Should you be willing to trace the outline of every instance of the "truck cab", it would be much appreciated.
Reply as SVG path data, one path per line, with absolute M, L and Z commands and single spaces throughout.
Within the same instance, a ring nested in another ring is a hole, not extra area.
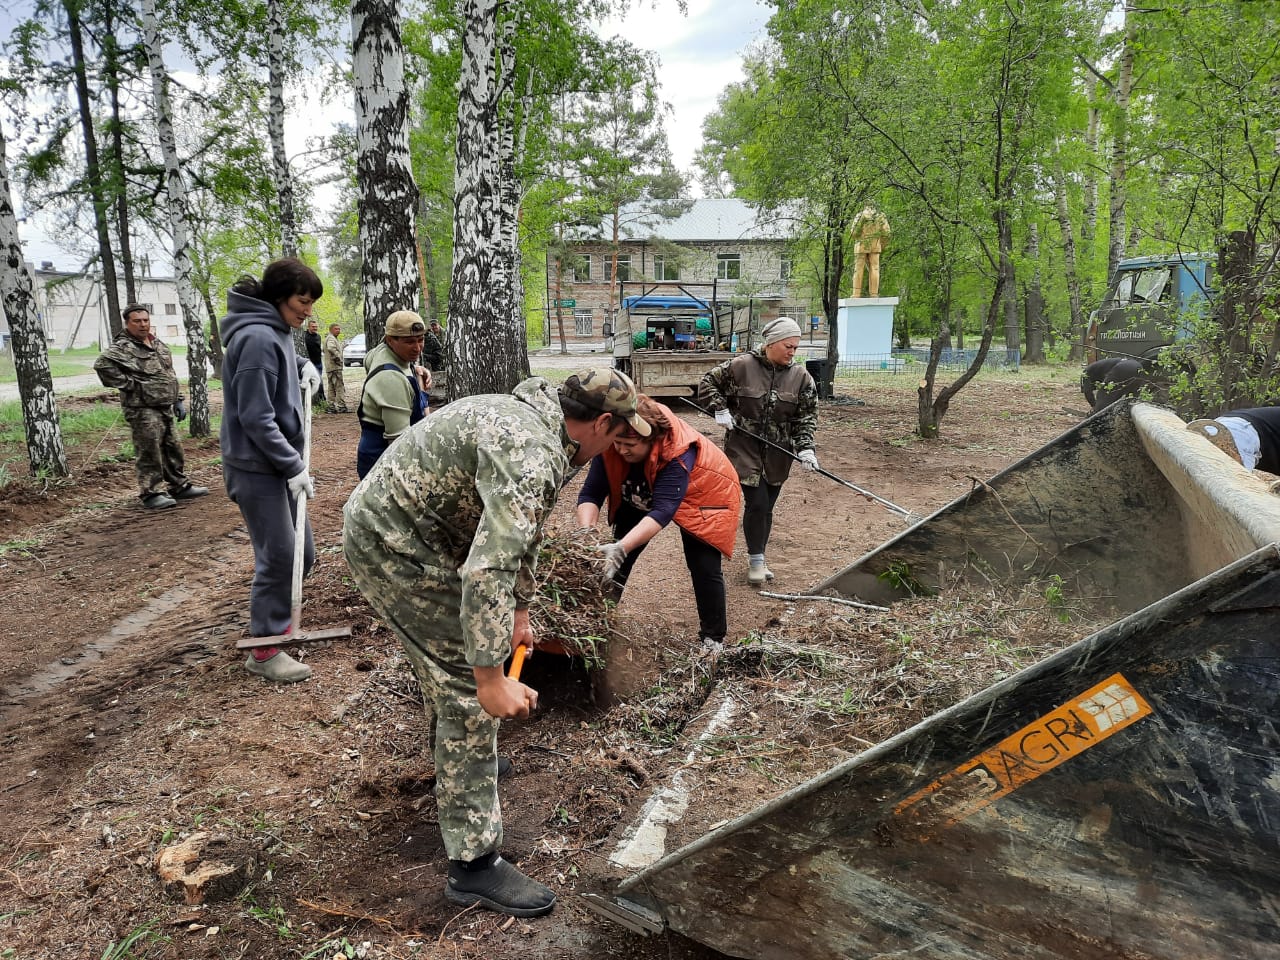
M 1119 262 L 1101 306 L 1091 315 L 1085 343 L 1089 363 L 1110 356 L 1125 356 L 1153 361 L 1162 349 L 1190 335 L 1192 326 L 1187 321 L 1201 315 L 1213 303 L 1214 255 L 1196 253 L 1165 257 L 1132 257 Z
M 1086 366 L 1082 379 L 1082 390 L 1094 411 L 1124 395 L 1136 396 L 1146 388 L 1159 388 L 1157 363 L 1169 348 L 1193 336 L 1194 321 L 1213 308 L 1216 256 L 1197 252 L 1172 256 L 1147 256 L 1127 258 L 1119 262 L 1100 307 L 1092 313 L 1085 337 Z
M 723 343 L 733 337 L 733 311 L 726 305 L 717 303 L 714 297 L 705 298 L 683 292 L 679 295 L 663 295 L 647 292 L 641 295 L 622 297 L 616 328 L 611 332 L 614 366 L 630 376 L 640 392 L 657 397 L 695 397 L 701 377 L 728 357 L 717 341 L 717 331 Z

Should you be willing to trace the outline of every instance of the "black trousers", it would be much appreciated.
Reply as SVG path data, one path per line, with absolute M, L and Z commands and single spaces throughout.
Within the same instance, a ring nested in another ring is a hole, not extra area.
M 749 554 L 764 554 L 772 528 L 773 511 L 781 490 L 781 485 L 770 485 L 763 482 L 756 486 L 741 486 L 744 497 L 743 532 Z
M 699 620 L 700 636 L 722 641 L 727 633 L 727 611 L 725 587 L 722 569 L 722 556 L 719 550 L 680 528 L 686 565 L 690 573 Z M 614 538 L 621 539 L 645 517 L 646 513 L 624 503 L 620 506 L 613 523 Z M 643 545 L 629 553 L 614 579 L 620 584 L 625 585 L 636 560 L 643 551 Z

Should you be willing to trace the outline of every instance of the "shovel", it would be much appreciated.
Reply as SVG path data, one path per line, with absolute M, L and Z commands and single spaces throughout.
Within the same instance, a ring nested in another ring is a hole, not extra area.
M 298 496 L 294 526 L 295 537 L 292 576 L 290 633 L 284 635 L 242 638 L 237 643 L 237 649 L 245 649 L 319 642 L 350 638 L 352 634 L 350 626 L 304 632 L 301 628 L 302 584 L 305 547 L 307 494 L 301 491 Z M 311 387 L 305 384 L 302 397 L 304 446 L 302 452 L 303 470 L 309 470 L 311 442 Z
M 866 498 L 883 506 L 909 523 L 917 523 L 925 518 L 846 480 L 818 466 L 815 472 L 850 489 Z M 804 462 L 797 454 L 786 448 L 765 438 L 734 425 L 733 429 L 748 437 L 759 441 L 785 454 L 798 462 Z M 680 398 L 690 406 L 707 416 L 714 418 L 714 414 L 685 397 Z

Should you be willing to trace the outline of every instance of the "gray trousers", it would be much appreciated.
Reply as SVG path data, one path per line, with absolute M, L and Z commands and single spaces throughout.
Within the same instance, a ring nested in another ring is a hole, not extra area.
M 254 551 L 255 567 L 251 591 L 249 632 L 250 636 L 273 636 L 283 634 L 290 625 L 291 608 L 292 571 L 295 535 L 296 505 L 288 493 L 285 476 L 244 471 L 223 464 L 223 475 L 228 496 L 238 506 L 247 528 Z M 305 527 L 304 576 L 311 571 L 315 557 L 313 536 L 309 519 Z

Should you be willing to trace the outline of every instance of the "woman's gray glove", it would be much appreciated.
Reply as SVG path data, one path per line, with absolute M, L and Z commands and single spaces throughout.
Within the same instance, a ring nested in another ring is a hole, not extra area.
M 288 490 L 296 500 L 304 494 L 309 499 L 315 499 L 315 491 L 314 480 L 305 469 L 286 480 Z
M 603 565 L 601 579 L 602 585 L 607 587 L 613 583 L 616 576 L 627 557 L 627 552 L 620 542 L 615 542 L 610 544 L 601 545 L 596 548 L 603 556 Z
M 181 397 L 174 404 L 174 414 L 177 421 L 182 421 L 186 419 L 187 415 L 187 408 Z
M 798 458 L 806 470 L 815 471 L 819 470 L 819 464 L 814 450 L 810 448 L 799 451 Z

